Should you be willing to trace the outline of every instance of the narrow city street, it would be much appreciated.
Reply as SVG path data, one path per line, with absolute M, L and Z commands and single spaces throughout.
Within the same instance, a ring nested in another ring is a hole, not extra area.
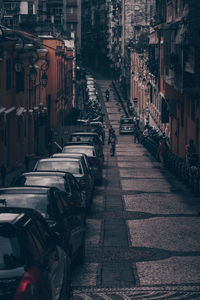
M 132 135 L 119 135 L 119 118 L 124 113 L 109 80 L 98 80 L 97 82 L 103 97 L 108 86 L 111 90 L 110 102 L 105 102 L 106 114 L 105 118 L 106 136 L 104 151 L 105 158 L 103 184 L 96 187 L 92 207 L 87 219 L 85 263 L 75 269 L 72 280 L 73 300 L 86 299 L 117 299 L 200 299 L 200 205 L 199 198 L 192 196 L 186 188 L 169 172 L 160 168 L 160 163 L 155 160 L 141 144 L 134 143 Z M 116 153 L 114 157 L 110 157 L 110 145 L 108 145 L 108 124 L 113 126 L 117 135 Z

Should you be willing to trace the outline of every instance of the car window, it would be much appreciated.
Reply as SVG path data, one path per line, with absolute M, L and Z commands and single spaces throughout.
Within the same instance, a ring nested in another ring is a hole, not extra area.
M 17 268 L 18 267 L 23 265 L 23 258 L 20 246 L 20 243 L 18 238 L 14 230 L 9 226 L 4 225 L 0 226 L 0 270 Z
M 68 160 L 64 161 L 63 160 L 59 161 L 42 161 L 38 162 L 37 169 L 39 171 L 45 170 L 48 171 L 54 170 L 55 171 L 64 171 L 69 172 L 73 174 L 82 174 L 82 169 L 79 160 L 67 161 Z
M 33 254 L 32 255 L 32 259 L 36 261 L 38 261 L 47 249 L 47 245 L 45 244 L 44 240 L 42 240 L 39 232 L 35 224 L 31 224 L 31 225 L 27 230 L 27 238 L 26 245 L 28 249 L 29 253 Z
M 58 210 L 60 215 L 62 215 L 68 211 L 69 209 L 69 205 L 67 203 L 67 196 L 64 192 L 58 193 L 58 191 L 55 195 L 57 202 L 56 200 Z
M 21 176 L 17 178 L 15 182 L 15 186 L 51 186 L 59 188 L 61 190 L 65 190 L 64 185 L 64 178 L 59 176 L 36 176 L 32 175 L 30 176 Z
M 50 217 L 51 215 L 47 208 L 48 204 L 48 197 L 46 193 L 44 194 L 25 194 L 21 193 L 17 194 L 8 194 L 0 195 L 0 199 L 4 199 L 6 201 L 6 205 L 12 207 L 10 206 L 18 207 L 31 208 L 35 209 L 41 213 L 44 217 Z M 4 204 L 0 202 L 0 206 L 4 206 Z
M 52 239 L 52 237 L 48 228 L 48 225 L 44 223 L 44 221 L 36 219 L 38 220 L 35 221 L 37 228 L 40 238 L 43 242 L 43 244 L 45 247 L 47 249 L 51 239 Z
M 88 156 L 95 156 L 95 150 L 91 148 L 90 149 L 88 148 L 79 147 L 79 148 L 74 147 L 72 148 L 64 147 L 63 149 L 63 153 L 68 153 L 66 152 L 73 153 L 82 153 L 87 155 Z

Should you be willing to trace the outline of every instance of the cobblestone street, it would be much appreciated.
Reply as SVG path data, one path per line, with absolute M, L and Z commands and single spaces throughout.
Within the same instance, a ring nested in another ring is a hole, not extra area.
M 104 149 L 105 160 L 103 182 L 102 186 L 96 187 L 94 196 L 93 205 L 87 219 L 86 252 L 85 263 L 77 268 L 73 276 L 73 299 L 77 300 L 82 299 L 176 299 L 200 299 L 200 205 L 199 198 L 192 196 L 178 180 L 166 170 L 160 169 L 160 163 L 153 158 L 142 145 L 133 142 L 133 135 L 119 135 L 119 120 L 123 112 L 116 96 L 112 89 L 110 101 L 105 103 L 106 113 L 106 139 Z M 107 142 L 109 122 L 113 126 L 117 135 L 116 156 L 110 157 L 110 146 Z M 111 81 L 98 80 L 98 84 L 104 96 L 106 88 L 111 85 Z

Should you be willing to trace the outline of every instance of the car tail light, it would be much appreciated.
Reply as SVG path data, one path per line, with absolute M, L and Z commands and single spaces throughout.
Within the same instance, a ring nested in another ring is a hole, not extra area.
M 32 270 L 31 273 L 28 272 L 24 274 L 24 275 L 20 282 L 14 297 L 14 300 L 32 300 L 37 299 L 36 295 L 34 295 L 34 286 L 38 279 L 37 278 L 37 270 Z M 34 269 L 34 268 L 35 267 L 31 268 Z

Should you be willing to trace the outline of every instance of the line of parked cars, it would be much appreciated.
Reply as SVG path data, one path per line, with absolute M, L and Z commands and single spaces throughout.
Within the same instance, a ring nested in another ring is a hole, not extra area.
M 51 157 L 38 160 L 32 172 L 23 173 L 14 179 L 10 187 L 0 189 L 0 239 L 1 243 L 0 252 L 0 299 L 15 300 L 64 300 L 71 299 L 71 273 L 74 269 L 76 263 L 83 263 L 85 255 L 86 216 L 91 206 L 95 185 L 102 183 L 102 172 L 104 159 L 102 138 L 100 132 L 90 131 L 86 132 L 79 131 L 72 134 L 60 153 L 54 153 Z

